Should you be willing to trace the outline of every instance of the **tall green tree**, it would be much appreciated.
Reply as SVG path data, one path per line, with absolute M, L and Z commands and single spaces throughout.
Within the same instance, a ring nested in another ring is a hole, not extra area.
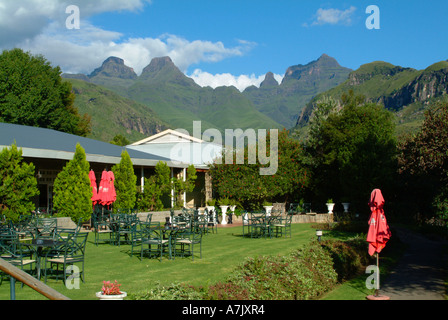
M 197 174 L 196 169 L 193 165 L 189 165 L 186 172 L 187 174 L 185 178 L 185 180 L 182 178 L 173 177 L 171 180 L 171 188 L 173 189 L 175 204 L 175 206 L 180 207 L 179 203 L 180 201 L 180 196 L 185 192 L 191 192 L 194 190 L 196 179 L 197 181 Z
M 290 137 L 288 131 L 285 130 L 278 133 L 278 148 L 277 152 L 278 158 L 278 167 L 276 173 L 272 175 L 260 175 L 260 168 L 267 165 L 262 164 L 258 161 L 255 163 L 249 163 L 248 158 L 249 152 L 248 145 L 244 151 L 244 164 L 238 164 L 235 157 L 232 164 L 227 164 L 223 161 L 213 163 L 210 167 L 210 173 L 212 178 L 215 195 L 220 198 L 229 198 L 235 200 L 247 209 L 258 209 L 265 200 L 282 202 L 289 201 L 289 202 L 298 201 L 304 196 L 304 188 L 308 185 L 310 177 L 309 170 L 305 162 L 305 154 L 300 142 Z M 270 144 L 265 152 L 271 154 Z M 266 141 L 271 141 L 269 135 Z
M 136 185 L 137 177 L 136 177 L 131 159 L 127 151 L 125 149 L 121 155 L 121 162 L 111 168 L 114 173 L 115 179 L 115 183 L 114 183 L 117 196 L 114 205 L 115 208 L 122 209 L 132 209 L 135 207 L 136 199 Z
M 341 111 L 331 113 L 315 130 L 311 132 L 310 142 L 307 146 L 307 150 L 313 169 L 313 178 L 311 192 L 319 202 L 324 202 L 329 198 L 340 201 L 347 196 L 347 201 L 358 204 L 358 210 L 365 208 L 371 192 L 374 188 L 381 188 L 387 195 L 394 183 L 397 166 L 396 159 L 396 150 L 395 127 L 393 114 L 382 106 L 366 102 L 364 97 L 354 95 L 352 91 L 342 96 Z
M 155 174 L 149 178 L 144 178 L 144 187 L 142 192 L 139 196 L 138 208 L 144 210 L 155 211 L 163 209 L 163 204 L 161 198 L 163 195 L 169 193 L 170 189 L 170 169 L 166 162 L 159 161 L 155 168 Z
M 32 198 L 40 193 L 37 187 L 37 181 L 35 177 L 35 166 L 31 163 L 29 164 L 22 162 L 22 150 L 17 148 L 14 143 L 10 148 L 3 149 L 0 153 L 0 214 L 5 215 L 6 218 L 14 222 L 18 220 L 21 215 L 30 215 L 35 208 Z
M 125 146 L 130 144 L 130 142 L 127 138 L 120 134 L 119 134 L 115 136 L 114 137 L 110 142 L 112 144 L 120 146 Z
M 440 101 L 429 107 L 425 113 L 425 119 L 419 131 L 414 135 L 406 137 L 399 145 L 399 170 L 403 187 L 402 200 L 413 204 L 414 213 L 418 213 L 424 218 L 431 218 L 435 215 L 439 217 L 445 224 L 448 224 L 448 101 Z
M 60 68 L 51 66 L 49 62 L 42 56 L 34 56 L 19 49 L 4 50 L 0 56 L 0 122 L 47 128 L 82 136 L 87 136 L 90 131 L 90 119 L 88 115 L 80 116 L 74 104 L 75 97 L 69 82 L 62 81 Z
M 54 207 L 56 210 L 56 215 L 62 217 L 70 217 L 76 224 L 80 219 L 84 221 L 90 219 L 92 212 L 92 203 L 91 199 L 93 194 L 92 188 L 90 183 L 89 174 L 90 166 L 86 158 L 85 150 L 77 143 L 75 153 L 73 159 L 69 161 L 56 178 L 54 184 Z

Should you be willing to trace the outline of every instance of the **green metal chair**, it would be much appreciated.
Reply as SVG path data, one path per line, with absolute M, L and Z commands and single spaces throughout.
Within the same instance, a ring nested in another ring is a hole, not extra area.
M 263 236 L 266 234 L 267 228 L 265 217 L 265 213 L 259 212 L 251 212 L 253 213 L 248 213 L 248 220 L 246 225 L 245 225 L 243 223 L 243 235 L 245 234 L 244 230 L 245 226 L 246 226 L 247 230 L 247 235 L 251 237 L 252 238 L 258 238 Z
M 19 234 L 13 230 L 5 230 L 0 233 L 0 258 L 8 262 L 24 271 L 28 273 L 33 274 L 37 263 L 35 250 L 20 241 Z
M 158 223 L 154 223 L 152 224 L 145 221 L 146 222 L 138 222 L 134 224 L 131 228 L 131 236 L 130 241 L 131 249 L 131 253 L 130 257 L 133 257 L 135 248 L 139 248 L 141 259 L 142 261 L 142 242 L 143 240 L 148 238 L 149 234 L 149 230 L 152 225 L 155 229 L 156 228 L 160 225 Z
M 89 233 L 87 232 L 82 232 L 78 233 L 69 233 L 65 242 L 59 246 L 50 250 L 46 256 L 44 265 L 45 279 L 45 283 L 47 280 L 48 273 L 56 272 L 56 279 L 59 279 L 59 272 L 60 274 L 59 266 L 62 266 L 62 272 L 64 276 L 64 281 L 67 281 L 67 266 L 76 265 L 79 269 L 79 276 L 83 283 L 85 280 L 84 268 L 85 256 L 85 251 L 87 240 Z M 48 270 L 47 268 L 47 263 L 51 264 Z M 52 269 L 56 266 L 56 270 Z
M 192 257 L 192 261 L 194 261 L 195 246 L 199 245 L 200 258 L 202 258 L 202 237 L 203 233 L 201 231 L 195 232 L 186 231 L 184 232 L 180 232 L 176 237 L 174 243 L 174 247 L 173 251 L 174 253 L 174 257 L 178 255 L 184 257 L 188 255 Z
M 54 236 L 55 238 L 57 227 L 57 219 L 55 218 L 37 218 L 36 222 L 37 238 L 54 239 Z
M 130 238 L 132 231 L 132 227 L 135 222 L 130 214 L 129 214 L 123 213 L 125 214 L 118 214 L 118 218 L 114 221 L 115 227 L 115 242 L 119 247 L 123 241 L 123 237 L 125 243 L 129 243 Z
M 205 214 L 200 215 L 198 214 L 193 221 L 192 231 L 194 232 L 198 232 L 202 234 L 204 234 L 208 233 L 208 216 L 209 215 Z
M 280 234 L 280 237 L 284 236 L 286 237 L 289 233 L 289 237 L 292 237 L 291 230 L 292 218 L 292 214 L 286 214 L 286 216 L 279 216 L 272 219 L 270 226 L 271 226 L 272 234 L 276 236 L 277 238 Z
M 141 260 L 146 253 L 150 257 L 158 255 L 161 261 L 164 254 L 171 256 L 171 252 L 170 239 L 166 239 L 163 234 L 163 230 L 160 227 L 159 223 L 147 228 L 146 233 L 143 238 L 141 242 Z M 147 248 L 144 247 L 147 246 Z
M 104 221 L 104 220 L 93 217 L 93 231 L 95 235 L 95 245 L 97 245 L 97 247 L 100 242 L 105 242 L 112 243 L 112 245 L 115 241 L 115 235 L 114 230 L 113 230 L 109 221 Z M 105 238 L 101 235 L 108 235 L 108 238 L 104 239 Z

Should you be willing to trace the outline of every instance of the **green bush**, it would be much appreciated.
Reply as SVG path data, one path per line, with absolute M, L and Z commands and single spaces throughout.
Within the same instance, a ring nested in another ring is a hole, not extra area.
M 358 274 L 363 270 L 365 270 L 365 266 L 368 265 L 369 257 L 367 247 L 367 241 L 359 237 L 346 241 L 332 240 L 322 241 L 322 247 L 330 254 L 334 264 L 334 268 L 338 276 L 338 282 L 342 282 L 349 279 Z
M 223 283 L 218 283 L 210 287 L 206 299 L 243 300 L 288 300 L 297 299 L 302 300 L 313 299 L 318 297 L 332 288 L 336 283 L 337 276 L 333 268 L 333 264 L 330 255 L 316 242 L 312 242 L 306 247 L 287 256 L 266 256 L 253 258 L 249 258 Z
M 137 293 L 131 293 L 128 295 L 128 299 L 133 300 L 202 300 L 203 295 L 198 288 L 181 283 L 174 283 L 166 286 L 158 283 L 149 290 Z
M 307 300 L 316 299 L 332 289 L 337 283 L 357 275 L 364 265 L 368 264 L 368 256 L 365 240 L 360 237 L 346 241 L 330 240 L 321 242 L 311 241 L 308 245 L 285 256 L 260 256 L 253 258 L 247 258 L 225 281 L 216 283 L 205 288 L 190 286 L 186 284 L 172 284 L 165 286 L 159 283 L 147 291 L 128 295 L 129 299 L 136 300 Z

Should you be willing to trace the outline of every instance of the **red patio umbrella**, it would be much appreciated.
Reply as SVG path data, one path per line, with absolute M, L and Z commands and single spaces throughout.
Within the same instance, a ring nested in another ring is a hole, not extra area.
M 100 203 L 105 206 L 108 206 L 114 202 L 115 202 L 116 198 L 116 194 L 114 186 L 114 175 L 112 171 L 107 172 L 109 171 L 104 170 L 102 173 L 98 195 L 100 199 Z
M 98 203 L 100 199 L 98 195 L 98 188 L 97 186 L 95 174 L 93 170 L 90 170 L 89 174 L 90 184 L 91 182 L 92 192 L 93 194 L 91 200 L 92 200 L 92 204 L 93 206 L 97 203 Z
M 380 189 L 374 189 L 371 194 L 369 205 L 371 211 L 371 215 L 369 221 L 369 228 L 367 236 L 367 241 L 369 244 L 368 252 L 370 256 L 374 255 L 376 252 L 376 258 L 377 266 L 376 271 L 378 275 L 376 282 L 376 292 L 374 296 L 368 296 L 367 299 L 372 300 L 388 300 L 390 297 L 378 295 L 380 286 L 379 282 L 379 254 L 386 245 L 386 244 L 391 237 L 391 233 L 383 209 L 385 201 Z
M 114 185 L 115 178 L 114 175 L 115 174 L 111 171 L 108 172 L 109 180 L 109 188 L 110 202 L 112 203 L 116 201 L 116 193 Z
M 369 253 L 371 256 L 375 253 L 380 253 L 385 246 L 387 242 L 391 237 L 391 233 L 389 229 L 383 209 L 385 201 L 383 197 L 380 189 L 374 189 L 371 194 L 369 205 L 371 211 L 371 215 L 369 221 L 369 228 L 367 236 L 367 241 L 369 244 Z

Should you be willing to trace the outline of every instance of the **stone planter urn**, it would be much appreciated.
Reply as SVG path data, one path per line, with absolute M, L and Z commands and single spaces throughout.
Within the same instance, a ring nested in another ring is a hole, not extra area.
M 245 225 L 248 225 L 248 213 L 246 213 L 248 212 L 244 213 L 242 217 L 243 221 L 244 226 Z
M 235 213 L 236 205 L 230 205 L 229 208 L 231 212 L 230 216 L 229 217 L 229 223 L 232 224 L 233 224 L 233 218 Z
M 351 203 L 347 203 L 346 202 L 342 203 L 342 204 L 344 208 L 344 213 L 348 213 L 349 208 L 350 204 Z
M 329 214 L 333 214 L 334 205 L 336 204 L 333 203 L 326 203 L 328 211 Z
M 127 295 L 127 293 L 125 292 L 121 292 L 121 294 L 117 295 L 103 295 L 101 291 L 96 293 L 96 297 L 100 299 L 98 300 L 124 300 L 124 299 Z
M 266 216 L 270 216 L 272 211 L 273 206 L 263 206 L 265 210 L 266 214 Z
M 227 205 L 223 205 L 221 206 L 220 206 L 222 214 L 222 218 L 221 225 L 226 225 L 227 223 L 227 217 L 226 213 L 229 206 Z
M 206 206 L 206 208 L 208 212 L 208 214 L 212 221 L 213 223 L 217 220 L 215 220 L 216 216 L 216 211 L 214 206 Z

